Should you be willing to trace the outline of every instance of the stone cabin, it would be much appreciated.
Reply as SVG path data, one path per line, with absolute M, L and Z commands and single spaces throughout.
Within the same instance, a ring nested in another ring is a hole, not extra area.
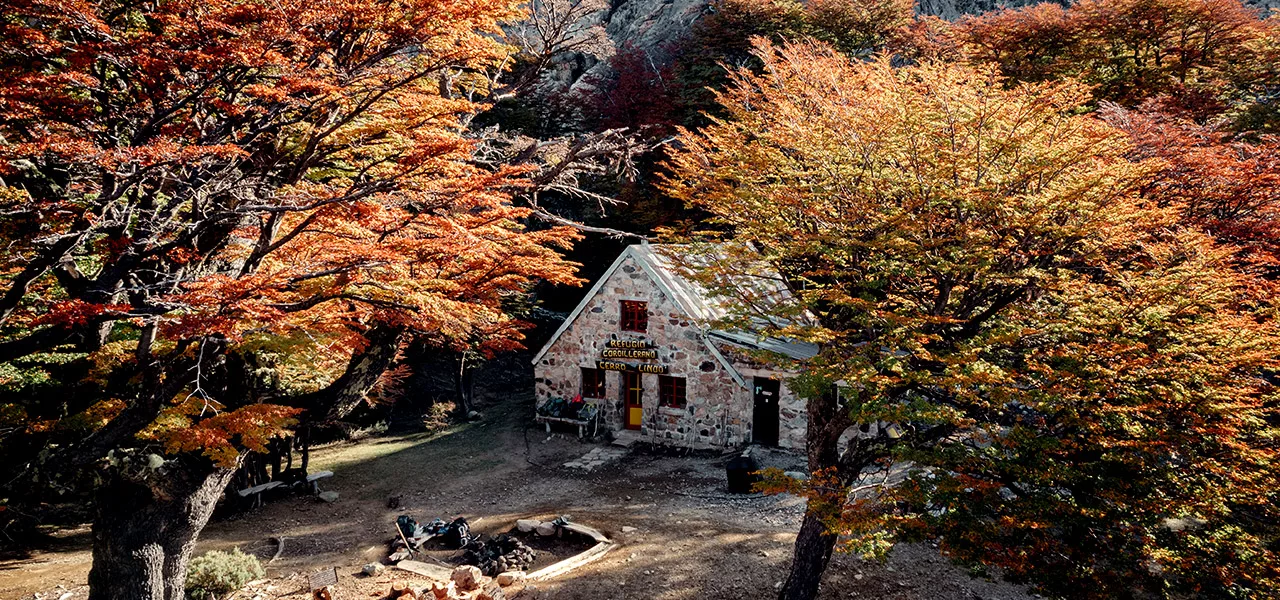
M 679 275 L 656 245 L 629 245 L 590 290 L 533 360 L 537 405 L 559 398 L 567 400 L 578 397 L 598 407 L 599 429 L 617 432 L 630 429 L 649 442 L 693 448 L 731 448 L 751 443 L 803 450 L 807 417 L 804 402 L 786 387 L 785 373 L 751 358 L 751 350 L 768 350 L 800 361 L 817 355 L 816 345 L 775 338 L 762 339 L 746 332 L 717 330 L 711 325 L 726 315 L 699 285 Z

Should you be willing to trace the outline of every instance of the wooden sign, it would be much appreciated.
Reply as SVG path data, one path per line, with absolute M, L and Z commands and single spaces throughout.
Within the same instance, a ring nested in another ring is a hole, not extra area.
M 664 374 L 668 373 L 668 367 L 664 365 L 647 364 L 635 365 L 619 362 L 602 360 L 596 362 L 597 368 L 605 370 L 622 371 L 637 371 L 641 373 L 645 373 Z
M 320 571 L 311 575 L 309 578 L 310 587 L 313 592 L 328 586 L 336 585 L 338 582 L 338 577 L 336 571 L 336 567 Z
M 607 344 L 608 348 L 623 349 L 645 349 L 654 347 L 652 343 L 644 340 L 608 340 Z
M 609 348 L 602 351 L 601 357 L 608 359 L 658 359 L 657 349 L 631 349 Z

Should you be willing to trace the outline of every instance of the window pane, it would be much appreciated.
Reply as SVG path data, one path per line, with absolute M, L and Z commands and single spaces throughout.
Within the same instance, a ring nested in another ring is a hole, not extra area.
M 582 389 L 581 393 L 584 398 L 604 399 L 606 392 L 606 372 L 599 369 L 581 367 L 582 379 Z
M 683 377 L 665 376 L 660 376 L 659 385 L 660 405 L 675 408 L 684 408 L 686 405 L 686 379 Z
M 620 329 L 627 331 L 632 331 L 643 332 L 647 330 L 647 303 L 638 301 L 625 301 L 621 301 L 620 314 Z

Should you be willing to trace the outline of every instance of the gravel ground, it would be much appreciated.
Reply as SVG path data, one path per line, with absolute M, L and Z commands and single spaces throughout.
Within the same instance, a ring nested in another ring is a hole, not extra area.
M 397 514 L 408 514 L 420 520 L 466 516 L 478 531 L 507 529 L 516 518 L 566 516 L 597 528 L 623 544 L 602 559 L 556 580 L 528 585 L 515 597 L 595 600 L 616 599 L 719 599 L 768 598 L 784 578 L 804 502 L 792 496 L 737 496 L 726 494 L 721 456 L 649 453 L 639 450 L 587 473 L 562 466 L 596 447 L 562 434 L 549 435 L 528 425 L 531 396 L 526 392 L 504 394 L 493 384 L 485 396 L 504 399 L 485 408 L 484 421 L 455 427 L 441 434 L 387 437 L 322 449 L 313 454 L 313 470 L 329 468 L 337 474 L 324 486 L 341 494 L 332 505 L 310 497 L 280 498 L 261 508 L 211 523 L 202 538 L 200 551 L 238 547 L 269 560 L 278 550 L 275 538 L 284 537 L 282 555 L 267 566 L 269 579 L 236 596 L 243 598 L 307 598 L 306 576 L 323 568 L 338 567 L 340 600 L 385 595 L 393 578 L 415 579 L 392 569 L 372 578 L 359 575 L 362 564 L 385 557 Z M 884 564 L 838 554 L 827 572 L 820 597 L 917 600 L 970 599 L 1009 600 L 1031 598 L 1019 585 L 972 578 L 928 546 L 901 545 Z M 65 532 L 66 543 L 21 559 L 0 562 L 0 598 L 83 599 L 89 562 L 85 530 Z M 803 464 L 802 457 L 774 451 L 761 457 L 765 465 L 793 469 Z M 388 498 L 399 497 L 400 508 L 388 509 Z

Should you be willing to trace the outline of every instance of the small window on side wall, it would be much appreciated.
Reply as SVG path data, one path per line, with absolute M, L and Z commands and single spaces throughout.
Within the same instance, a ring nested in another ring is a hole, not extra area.
M 647 303 L 640 301 L 634 301 L 622 300 L 621 306 L 620 328 L 625 331 L 644 332 L 647 330 Z
M 584 398 L 601 399 L 605 398 L 606 394 L 606 371 L 601 369 L 581 367 L 582 383 L 582 388 L 581 393 Z
M 659 378 L 659 398 L 661 406 L 673 408 L 682 409 L 686 407 L 686 378 L 680 377 L 661 375 Z

